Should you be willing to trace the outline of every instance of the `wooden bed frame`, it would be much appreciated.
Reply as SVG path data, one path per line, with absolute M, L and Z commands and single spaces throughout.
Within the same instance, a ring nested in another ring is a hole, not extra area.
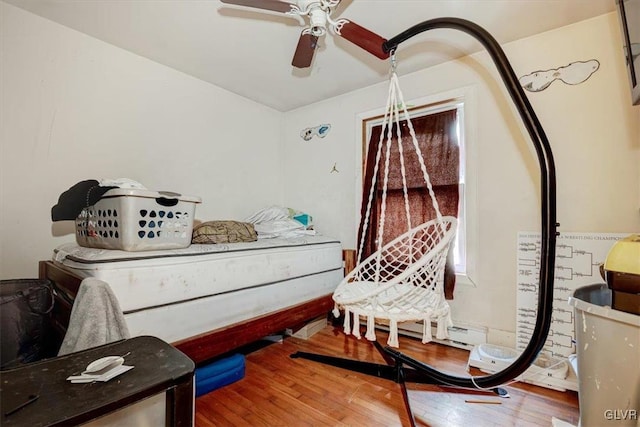
M 177 348 L 187 355 L 197 364 L 223 354 L 244 345 L 258 340 L 268 335 L 283 331 L 288 328 L 295 330 L 303 326 L 308 321 L 318 317 L 327 315 L 333 307 L 332 293 L 324 296 L 261 316 L 213 330 L 172 343 Z M 60 343 L 67 329 L 74 300 L 79 288 L 82 278 L 56 265 L 51 261 L 39 261 L 39 278 L 51 281 L 53 285 L 55 297 L 54 308 L 51 315 L 53 327 Z M 343 250 L 343 258 L 345 262 L 345 270 L 350 271 L 355 259 L 353 250 Z

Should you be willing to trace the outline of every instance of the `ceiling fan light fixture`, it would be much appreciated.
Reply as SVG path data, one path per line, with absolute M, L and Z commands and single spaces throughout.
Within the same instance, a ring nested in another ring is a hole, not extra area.
M 309 24 L 300 35 L 292 63 L 293 67 L 304 68 L 311 66 L 315 51 L 318 46 L 318 38 L 324 36 L 329 30 L 379 58 L 384 60 L 390 56 L 384 47 L 385 39 L 365 28 L 360 26 L 349 20 L 345 19 L 332 20 L 331 15 L 334 9 L 340 4 L 342 0 L 219 0 L 223 3 L 272 11 L 279 12 L 289 16 L 308 16 Z
M 311 34 L 317 37 L 320 37 L 326 34 L 326 28 L 318 26 L 314 27 L 311 27 L 310 30 Z
M 295 3 L 300 12 L 301 15 L 305 15 L 310 14 L 312 10 L 317 9 L 326 9 L 325 1 L 315 0 L 297 0 Z
M 326 32 L 327 19 L 328 19 L 327 13 L 319 7 L 315 7 L 309 10 L 309 16 L 311 32 L 315 36 L 319 37 L 325 34 Z

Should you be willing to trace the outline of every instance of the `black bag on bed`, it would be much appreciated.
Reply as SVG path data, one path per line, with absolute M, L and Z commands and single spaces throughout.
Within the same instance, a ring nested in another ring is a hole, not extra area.
M 51 282 L 47 280 L 29 279 L 20 279 L 16 280 L 0 280 L 0 370 L 12 368 L 31 362 L 54 356 L 56 352 L 55 345 L 52 341 L 51 324 L 49 314 L 53 308 L 54 300 Z

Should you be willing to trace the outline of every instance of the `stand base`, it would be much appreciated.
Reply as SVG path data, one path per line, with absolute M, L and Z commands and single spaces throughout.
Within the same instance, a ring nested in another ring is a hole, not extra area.
M 413 360 L 418 364 L 422 363 L 388 347 L 383 348 L 376 340 L 374 345 L 386 361 L 386 364 L 381 364 L 312 353 L 304 352 L 297 352 L 290 355 L 291 358 L 300 358 L 380 378 L 391 380 L 400 384 L 405 405 L 412 427 L 416 426 L 406 387 L 406 382 L 437 385 L 452 389 L 452 391 L 471 391 L 475 393 L 492 393 L 508 399 L 509 395 L 505 389 L 498 387 L 487 390 L 479 389 L 470 389 L 453 386 L 437 378 L 429 372 L 406 366 L 401 358 L 407 360 Z

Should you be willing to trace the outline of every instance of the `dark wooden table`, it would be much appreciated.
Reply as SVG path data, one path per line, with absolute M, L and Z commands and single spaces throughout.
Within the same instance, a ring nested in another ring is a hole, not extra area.
M 81 424 L 111 413 L 149 397 L 166 392 L 166 426 L 193 426 L 193 388 L 194 362 L 180 351 L 158 338 L 147 336 L 141 336 L 30 364 L 17 368 L 0 372 L 0 426 L 67 426 Z M 133 369 L 104 383 L 73 384 L 66 380 L 68 376 L 81 373 L 90 362 L 99 358 L 112 355 L 124 355 L 130 352 L 125 358 L 125 365 L 134 365 Z M 5 414 L 30 399 L 34 395 L 39 396 L 36 400 L 10 415 Z

